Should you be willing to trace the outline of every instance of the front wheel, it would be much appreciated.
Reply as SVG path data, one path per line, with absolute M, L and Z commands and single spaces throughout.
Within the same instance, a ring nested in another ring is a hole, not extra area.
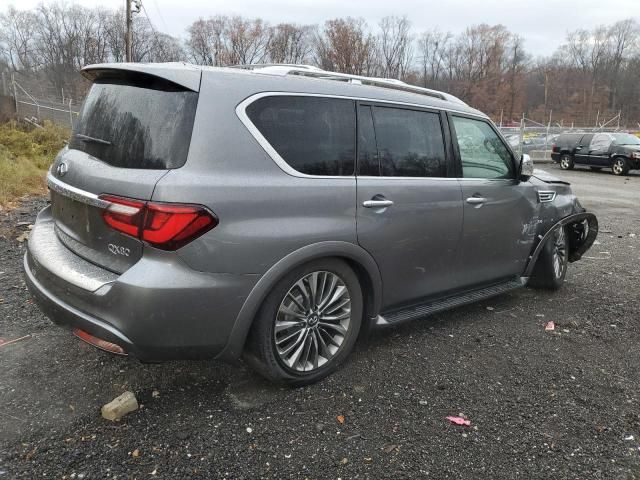
M 256 318 L 249 336 L 245 360 L 259 373 L 271 381 L 297 386 L 314 383 L 335 371 L 353 349 L 360 329 L 363 312 L 362 292 L 357 276 L 345 262 L 337 259 L 322 259 L 296 268 L 280 280 L 265 300 Z
M 569 252 L 566 231 L 566 227 L 560 227 L 548 238 L 538 258 L 528 285 L 535 288 L 542 288 L 556 290 L 562 286 L 567 271 L 568 263 L 568 254 Z
M 621 157 L 618 157 L 614 159 L 612 166 L 612 171 L 614 175 L 626 175 L 629 171 L 629 167 L 627 162 L 625 158 Z
M 561 169 L 566 170 L 570 170 L 574 168 L 574 163 L 573 159 L 570 155 L 566 154 L 563 154 L 560 158 L 560 165 Z

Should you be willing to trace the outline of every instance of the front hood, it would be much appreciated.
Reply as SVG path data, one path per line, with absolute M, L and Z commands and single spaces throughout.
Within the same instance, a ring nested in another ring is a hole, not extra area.
M 570 183 L 562 180 L 554 176 L 543 170 L 539 169 L 535 169 L 532 176 L 539 180 L 546 183 L 553 184 L 557 184 L 570 185 Z

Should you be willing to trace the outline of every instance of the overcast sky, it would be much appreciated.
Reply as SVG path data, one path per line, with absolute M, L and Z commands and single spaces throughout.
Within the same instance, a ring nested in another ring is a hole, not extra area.
M 347 16 L 362 17 L 373 27 L 382 17 L 390 15 L 407 15 L 412 23 L 414 31 L 419 32 L 437 27 L 441 30 L 458 33 L 470 25 L 479 23 L 502 24 L 525 38 L 527 51 L 535 55 L 549 55 L 564 39 L 567 31 L 579 28 L 589 28 L 602 24 L 608 24 L 630 17 L 640 20 L 640 0 L 350 0 L 142 0 L 149 15 L 156 28 L 175 36 L 184 36 L 185 28 L 197 18 L 220 14 L 238 14 L 248 17 L 260 17 L 272 23 L 287 22 L 306 24 L 318 24 L 328 19 Z M 82 0 L 75 2 L 89 7 L 98 5 L 110 8 L 117 8 L 124 5 L 125 0 Z M 0 0 L 0 6 L 13 5 L 17 8 L 32 8 L 43 0 Z

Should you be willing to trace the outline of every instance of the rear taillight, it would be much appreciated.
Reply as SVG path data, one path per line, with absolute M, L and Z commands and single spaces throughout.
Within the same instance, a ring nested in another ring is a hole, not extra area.
M 552 152 L 556 153 L 558 150 L 558 148 L 556 144 L 554 142 L 552 145 Z
M 110 195 L 101 195 L 100 199 L 110 202 L 108 207 L 104 209 L 102 215 L 105 222 L 115 230 L 140 239 L 160 249 L 167 250 L 176 250 L 215 227 L 218 223 L 217 219 L 204 207 L 197 205 L 166 203 L 148 202 Z

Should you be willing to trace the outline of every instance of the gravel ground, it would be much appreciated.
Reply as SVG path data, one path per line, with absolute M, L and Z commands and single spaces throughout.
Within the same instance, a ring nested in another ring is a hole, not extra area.
M 17 242 L 18 222 L 32 221 L 43 200 L 28 201 L 18 210 L 0 215 L 0 338 L 32 337 L 0 347 L 0 479 L 67 478 L 105 479 L 260 478 L 511 478 L 640 479 L 640 340 L 638 295 L 640 248 L 640 216 L 637 209 L 640 174 L 623 178 L 587 171 L 560 172 L 554 165 L 544 167 L 571 181 L 585 206 L 598 212 L 601 230 L 598 242 L 581 262 L 571 265 L 564 288 L 556 293 L 525 289 L 372 335 L 362 342 L 342 370 L 317 385 L 294 390 L 270 386 L 244 368 L 211 361 L 149 365 L 99 352 L 48 321 L 31 301 L 22 281 L 21 266 L 24 245 Z M 144 407 L 114 424 L 101 418 L 99 408 L 125 390 L 133 390 Z M 444 417 L 461 414 L 471 420 L 470 427 L 453 426 Z M 544 322 L 556 321 L 555 332 L 544 331 Z

